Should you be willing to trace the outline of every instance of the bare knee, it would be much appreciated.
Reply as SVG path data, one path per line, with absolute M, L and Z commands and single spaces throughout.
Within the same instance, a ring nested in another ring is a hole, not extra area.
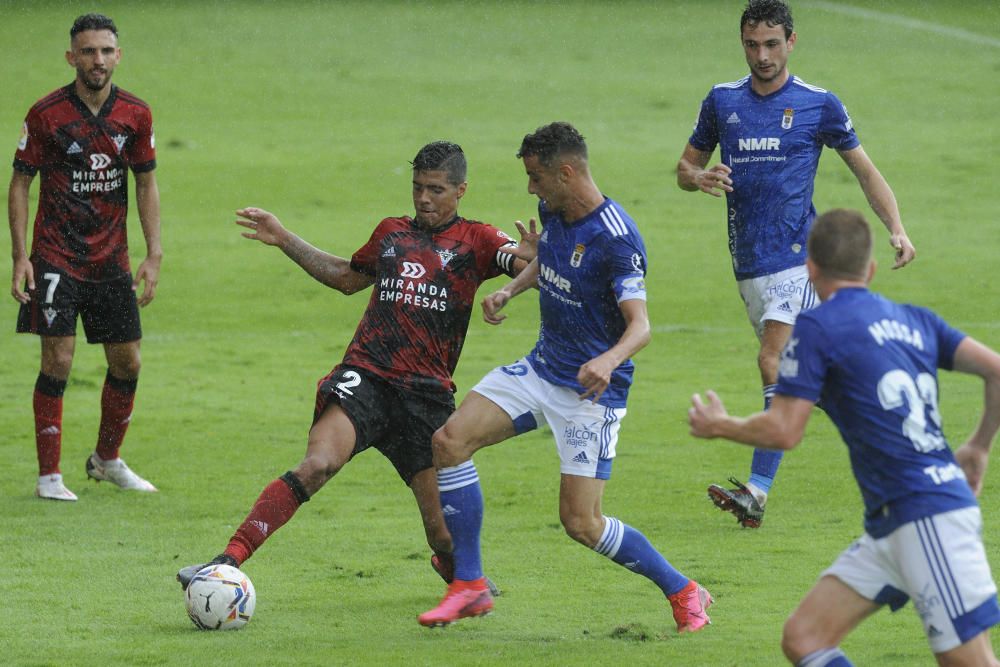
M 781 643 L 782 650 L 787 659 L 794 664 L 810 653 L 825 647 L 818 645 L 817 639 L 813 636 L 809 629 L 809 625 L 794 614 L 786 620 L 783 629 Z
M 340 471 L 346 461 L 340 460 L 329 452 L 309 452 L 293 472 L 300 481 L 310 497 L 317 492 Z
M 588 515 L 570 514 L 563 514 L 560 519 L 567 535 L 572 539 L 590 548 L 595 547 L 600 540 L 604 527 L 603 517 L 596 517 Z
M 48 349 L 44 352 L 41 359 L 41 372 L 47 376 L 61 380 L 67 380 L 70 374 L 71 369 L 74 356 L 74 350 L 72 346 Z
M 767 348 L 761 348 L 758 354 L 757 361 L 760 374 L 765 384 L 774 384 L 777 380 L 779 357 L 779 353 Z
M 109 358 L 109 373 L 116 378 L 127 380 L 133 380 L 138 378 L 141 368 L 141 358 L 137 349 L 133 354 L 125 354 L 119 355 Z
M 469 459 L 471 455 L 468 451 L 468 445 L 464 440 L 457 437 L 456 430 L 449 420 L 432 435 L 432 443 L 433 459 L 437 469 L 456 466 Z

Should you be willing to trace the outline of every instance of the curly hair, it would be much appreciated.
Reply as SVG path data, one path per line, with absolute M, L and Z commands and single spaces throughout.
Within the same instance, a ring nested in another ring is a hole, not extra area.
M 740 29 L 742 34 L 744 28 L 748 25 L 755 26 L 763 22 L 770 27 L 783 26 L 786 40 L 791 36 L 794 27 L 791 11 L 787 4 L 781 0 L 749 0 L 747 5 L 741 17 Z
M 446 141 L 435 141 L 422 147 L 411 162 L 414 171 L 447 171 L 448 182 L 454 185 L 459 185 L 466 181 L 467 169 L 467 162 L 462 148 L 457 144 Z
M 536 156 L 540 163 L 546 167 L 551 166 L 556 157 L 563 155 L 571 155 L 587 160 L 587 148 L 584 137 L 568 122 L 554 122 L 537 129 L 524 137 L 517 157 L 522 158 L 530 156 Z
M 89 13 L 78 17 L 74 22 L 70 30 L 70 34 L 71 40 L 80 32 L 95 30 L 109 30 L 117 37 L 119 32 L 112 19 L 105 15 L 97 13 Z

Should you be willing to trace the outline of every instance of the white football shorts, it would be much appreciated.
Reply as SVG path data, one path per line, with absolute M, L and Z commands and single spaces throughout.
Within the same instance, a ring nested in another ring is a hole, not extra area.
M 820 303 L 812 285 L 809 281 L 806 267 L 802 265 L 776 273 L 736 282 L 746 309 L 748 318 L 758 338 L 762 338 L 765 320 L 773 320 L 792 325 L 800 311 L 811 309 Z
M 884 538 L 873 538 L 867 533 L 846 549 L 822 575 L 832 575 L 864 597 L 880 604 L 888 604 L 894 612 L 912 599 L 933 652 L 938 653 L 954 649 L 1000 621 L 1000 607 L 997 600 L 997 588 L 992 578 L 981 536 L 982 520 L 979 507 L 969 507 L 939 514 L 905 524 Z
M 533 430 L 544 420 L 552 429 L 561 463 L 560 469 L 563 474 L 609 480 L 621 422 L 626 413 L 626 408 L 611 408 L 580 399 L 574 390 L 552 384 L 538 376 L 525 357 L 513 364 L 496 368 L 489 373 L 472 389 L 496 404 L 510 416 L 518 434 Z

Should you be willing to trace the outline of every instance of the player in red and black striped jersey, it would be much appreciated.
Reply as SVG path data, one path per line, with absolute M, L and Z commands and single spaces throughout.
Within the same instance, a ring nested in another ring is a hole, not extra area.
M 154 171 L 156 164 L 151 111 L 146 103 L 110 82 L 121 55 L 113 20 L 97 13 L 78 17 L 70 31 L 71 43 L 65 59 L 76 71 L 75 81 L 39 100 L 28 112 L 14 159 L 9 194 L 9 214 L 13 253 L 12 296 L 21 303 L 16 331 L 41 337 L 41 369 L 35 386 L 34 406 L 39 474 L 36 496 L 61 500 L 77 500 L 65 486 L 60 472 L 62 399 L 72 364 L 78 315 L 82 319 L 88 342 L 103 344 L 109 365 L 102 397 L 102 415 L 96 450 L 86 461 L 87 476 L 129 489 L 155 492 L 154 486 L 131 471 L 118 455 L 131 416 L 140 364 L 141 329 L 138 308 L 153 300 L 161 259 L 159 197 Z M 127 245 L 128 169 L 134 173 L 138 209 L 148 254 L 132 278 Z M 26 250 L 30 183 L 40 171 L 41 183 L 30 254 Z M 137 299 L 135 290 L 143 283 L 143 292 Z
M 385 218 L 350 260 L 319 251 L 286 229 L 273 214 L 258 208 L 241 209 L 237 223 L 251 230 L 242 235 L 279 248 L 318 281 L 347 295 L 373 286 L 368 306 L 341 363 L 319 382 L 313 423 L 304 460 L 266 487 L 216 562 L 239 566 L 354 456 L 372 446 L 386 456 L 416 497 L 435 569 L 449 582 L 452 577 L 452 541 L 442 515 L 430 439 L 454 409 L 453 373 L 463 346 L 479 284 L 502 273 L 517 275 L 528 263 L 506 251 L 518 245 L 500 229 L 458 216 L 458 204 L 466 189 L 466 162 L 461 147 L 448 141 L 425 145 L 413 160 L 412 196 L 416 215 Z M 529 229 L 518 223 L 526 256 L 537 241 L 533 220 Z M 182 568 L 177 577 L 184 587 L 202 566 Z

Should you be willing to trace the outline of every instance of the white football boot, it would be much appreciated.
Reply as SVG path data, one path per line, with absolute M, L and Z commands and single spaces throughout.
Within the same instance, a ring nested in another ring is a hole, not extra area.
M 35 491 L 35 495 L 40 498 L 64 501 L 78 501 L 77 496 L 64 486 L 61 473 L 39 476 Z
M 123 489 L 147 492 L 156 492 L 157 490 L 155 486 L 132 471 L 121 458 L 105 461 L 94 452 L 86 461 L 86 470 L 87 476 L 96 481 L 107 481 L 118 486 Z

